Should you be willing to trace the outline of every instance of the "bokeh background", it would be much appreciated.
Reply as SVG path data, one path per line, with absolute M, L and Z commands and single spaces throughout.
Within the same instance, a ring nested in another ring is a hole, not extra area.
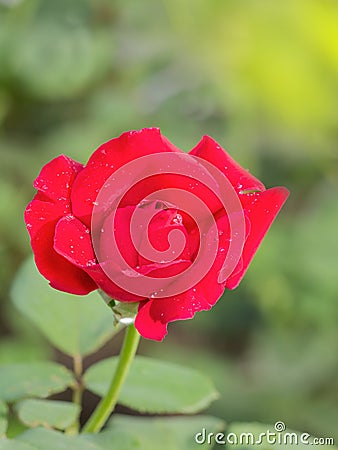
M 281 2 L 261 0 L 147 0 L 140 2 L 125 0 L 0 0 L 0 289 L 1 326 L 0 363 L 59 357 L 11 305 L 9 291 L 20 264 L 31 253 L 23 219 L 23 209 L 33 194 L 32 182 L 43 164 L 62 152 L 84 163 L 98 145 L 126 130 L 158 125 L 164 134 L 186 152 L 205 134 L 211 135 L 238 160 L 268 186 L 285 185 L 291 190 L 291 196 L 258 252 L 240 287 L 234 291 L 227 291 L 212 311 L 198 314 L 193 321 L 172 324 L 164 343 L 142 342 L 141 352 L 201 369 L 214 379 L 221 396 L 208 411 L 227 421 L 260 421 L 267 424 L 283 419 L 288 427 L 338 439 L 338 195 L 337 135 L 338 5 L 337 0 L 285 0 Z M 106 345 L 105 355 L 113 350 Z

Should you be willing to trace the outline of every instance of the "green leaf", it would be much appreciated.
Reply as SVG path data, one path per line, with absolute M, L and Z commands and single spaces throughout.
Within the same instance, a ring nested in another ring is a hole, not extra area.
M 65 389 L 73 384 L 73 379 L 72 375 L 64 366 L 51 362 L 36 362 L 34 363 L 23 363 L 11 364 L 0 366 L 0 399 L 8 402 L 12 402 L 27 397 L 46 397 L 52 394 L 64 391 Z
M 103 450 L 100 446 L 88 441 L 82 436 L 68 436 L 58 431 L 45 429 L 46 428 L 35 428 L 26 431 L 14 439 L 17 442 L 24 443 L 33 446 L 34 450 Z
M 30 427 L 35 427 L 39 426 L 52 427 L 60 430 L 64 430 L 74 422 L 78 417 L 80 413 L 80 406 L 72 403 L 61 401 L 42 400 L 32 399 L 22 401 L 16 405 L 17 414 L 20 420 L 26 425 Z
M 150 413 L 195 413 L 209 406 L 212 401 L 216 399 L 218 395 L 211 381 L 205 376 L 194 370 L 170 363 L 156 360 L 141 356 L 136 356 L 120 394 L 119 403 L 138 411 Z M 105 395 L 108 389 L 109 383 L 117 366 L 118 358 L 114 357 L 102 361 L 89 368 L 85 375 L 85 383 L 88 389 L 101 396 Z
M 84 434 L 83 437 L 88 443 L 93 443 L 99 446 L 100 450 L 142 450 L 145 448 L 141 446 L 140 437 L 136 433 L 126 430 L 118 430 L 120 429 L 108 430 L 104 429 L 104 430 L 97 434 Z M 166 447 L 162 449 L 166 450 Z
M 1 338 L 0 355 L 0 365 L 19 362 L 40 361 L 49 359 L 51 355 L 51 348 L 46 342 L 41 340 L 41 336 L 38 336 L 39 340 L 35 339 L 32 332 L 29 336 Z M 18 319 L 16 324 L 19 328 L 20 321 Z M 17 318 L 17 312 L 13 310 L 15 314 Z M 30 330 L 31 326 L 29 326 Z
M 92 293 L 85 297 L 75 296 L 58 291 L 50 287 L 48 283 L 38 272 L 33 261 L 29 259 L 21 268 L 16 278 L 11 292 L 12 298 L 17 308 L 34 323 L 53 345 L 65 353 L 71 355 L 86 355 L 95 351 L 114 335 L 117 329 L 114 325 L 114 317 L 109 308 L 96 292 Z
M 6 432 L 7 428 L 7 405 L 1 401 L 0 402 L 0 438 Z
M 12 440 L 6 441 L 10 446 L 2 447 L 0 442 L 0 449 L 19 450 L 34 450 L 138 450 L 174 450 L 196 450 L 206 448 L 202 446 L 194 444 L 194 435 L 203 425 L 211 431 L 215 431 L 223 428 L 223 423 L 218 419 L 206 416 L 183 418 L 141 418 L 125 416 L 115 416 L 104 431 L 96 435 L 92 434 L 75 436 L 68 436 L 56 431 L 42 428 L 37 428 L 26 431 Z
M 225 428 L 225 425 L 220 419 L 208 416 L 180 417 L 150 418 L 114 415 L 113 419 L 108 423 L 107 428 L 97 436 L 91 436 L 87 435 L 87 439 L 100 444 L 101 448 L 105 450 L 131 450 L 135 449 L 142 450 L 182 450 L 197 450 L 211 448 L 209 445 L 202 445 L 195 442 L 195 435 L 205 428 L 210 432 L 216 433 Z
M 279 421 L 274 425 L 269 425 L 258 423 L 232 423 L 227 430 L 227 440 L 231 439 L 231 447 L 245 450 L 256 449 L 258 445 L 262 450 L 287 449 L 291 449 L 296 448 L 300 450 L 305 450 L 309 448 L 319 447 L 323 449 L 328 448 L 332 450 L 337 450 L 337 447 L 332 445 L 316 445 L 314 442 L 314 437 L 306 433 L 297 432 L 287 428 L 283 422 Z M 275 435 L 270 434 L 268 440 L 265 434 L 268 432 L 273 433 Z M 302 437 L 307 440 L 308 444 L 301 442 Z M 285 426 L 279 431 L 281 425 Z M 276 442 L 272 442 L 275 437 Z M 262 441 L 259 445 L 257 441 Z M 326 436 L 325 438 L 330 438 L 330 436 Z
M 25 443 L 19 441 L 7 439 L 0 439 L 0 450 L 37 450 L 37 448 Z

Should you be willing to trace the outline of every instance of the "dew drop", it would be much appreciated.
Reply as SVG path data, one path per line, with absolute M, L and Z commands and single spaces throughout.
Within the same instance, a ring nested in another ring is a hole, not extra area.
M 130 325 L 135 322 L 133 321 L 136 319 L 128 317 L 124 317 L 120 319 L 119 322 L 126 325 Z
M 182 215 L 178 213 L 177 213 L 175 217 L 172 220 L 172 222 L 177 224 L 182 225 L 183 221 Z
M 90 260 L 86 262 L 86 266 L 88 267 L 96 265 L 96 261 L 94 260 Z

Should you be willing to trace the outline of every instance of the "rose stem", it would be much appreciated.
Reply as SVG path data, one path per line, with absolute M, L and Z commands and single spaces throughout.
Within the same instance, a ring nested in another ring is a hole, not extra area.
M 103 397 L 91 416 L 88 420 L 83 429 L 83 432 L 88 433 L 98 433 L 102 428 L 113 411 L 117 403 L 118 397 L 138 347 L 140 336 L 133 324 L 128 326 L 126 332 L 117 367 L 110 386 L 107 395 Z

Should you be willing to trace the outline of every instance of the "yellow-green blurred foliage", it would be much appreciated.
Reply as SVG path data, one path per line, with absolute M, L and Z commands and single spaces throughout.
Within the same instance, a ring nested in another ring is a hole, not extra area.
M 228 422 L 235 420 L 285 421 L 290 427 L 337 438 L 338 408 L 338 277 L 337 139 L 338 5 L 337 0 L 286 0 L 282 2 L 263 0 L 147 0 L 140 2 L 116 0 L 0 0 L 0 265 L 2 342 L 0 348 L 0 361 L 41 358 L 48 352 L 28 324 L 20 320 L 10 303 L 8 293 L 15 272 L 30 250 L 22 218 L 25 205 L 33 195 L 32 181 L 43 164 L 62 152 L 84 163 L 100 143 L 126 130 L 147 126 L 160 126 L 166 136 L 185 151 L 193 147 L 204 133 L 212 135 L 243 165 L 248 168 L 268 186 L 285 185 L 291 190 L 291 197 L 273 226 L 240 287 L 234 292 L 227 292 L 212 312 L 200 314 L 192 321 L 173 325 L 164 344 L 146 343 L 142 351 L 202 368 L 215 379 L 222 396 L 212 410 Z

